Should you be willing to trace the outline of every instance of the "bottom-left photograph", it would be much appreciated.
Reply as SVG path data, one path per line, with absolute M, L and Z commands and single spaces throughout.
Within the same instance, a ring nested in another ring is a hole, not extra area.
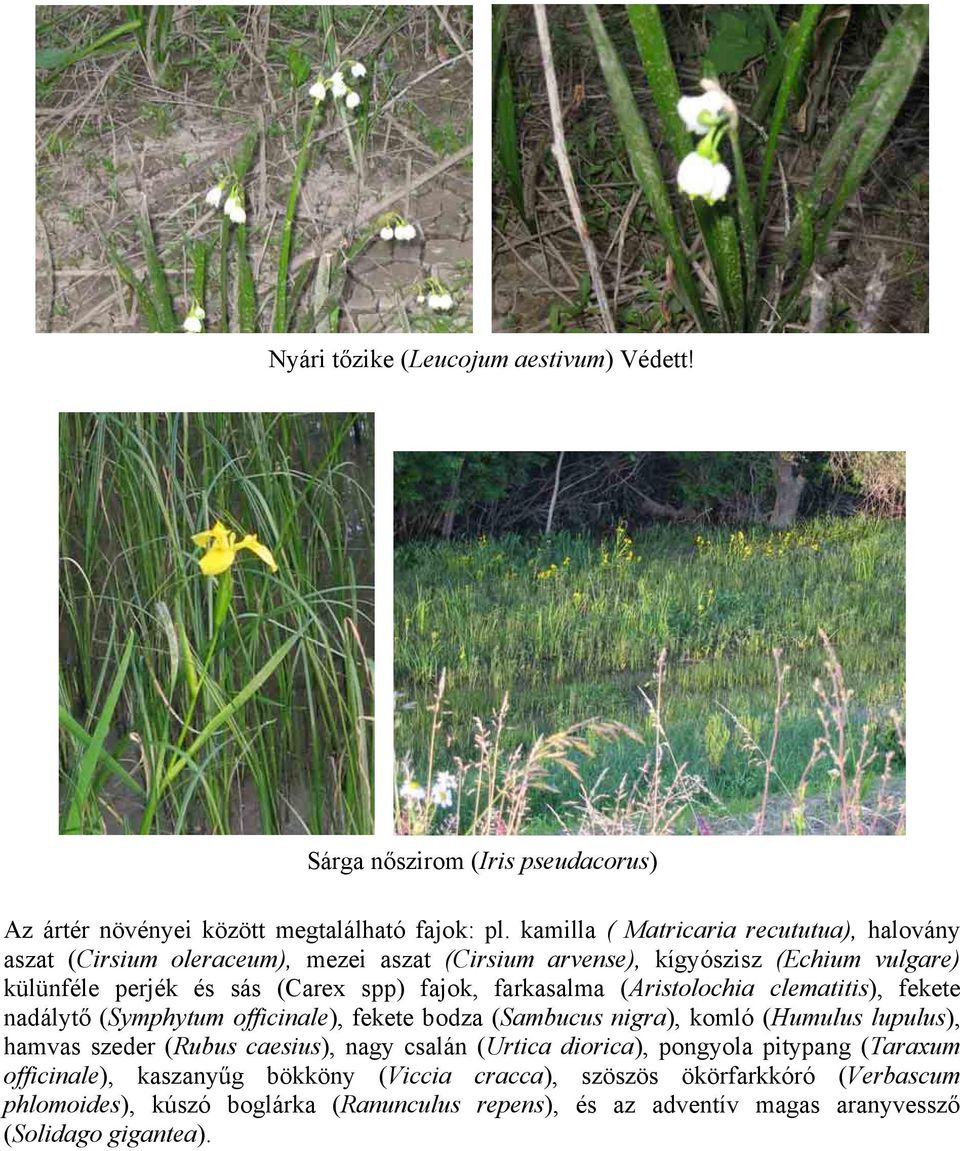
M 369 834 L 373 833 L 374 419 L 369 413 L 60 413 L 59 442 L 59 830 L 64 834 Z

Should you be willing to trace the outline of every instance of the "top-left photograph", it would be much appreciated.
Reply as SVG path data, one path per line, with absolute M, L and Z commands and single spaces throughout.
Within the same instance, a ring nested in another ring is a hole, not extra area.
M 472 332 L 472 8 L 468 6 L 138 6 L 50 6 L 36 8 L 36 329 L 40 332 L 438 332 Z

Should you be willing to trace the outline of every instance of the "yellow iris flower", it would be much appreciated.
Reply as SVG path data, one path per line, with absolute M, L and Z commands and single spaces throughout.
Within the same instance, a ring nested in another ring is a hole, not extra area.
M 227 570 L 234 562 L 237 552 L 243 549 L 252 550 L 274 573 L 278 567 L 270 550 L 257 540 L 257 536 L 248 534 L 237 543 L 236 534 L 217 521 L 212 528 L 192 536 L 192 541 L 198 546 L 206 546 L 207 550 L 199 561 L 202 573 L 207 576 L 216 576 Z

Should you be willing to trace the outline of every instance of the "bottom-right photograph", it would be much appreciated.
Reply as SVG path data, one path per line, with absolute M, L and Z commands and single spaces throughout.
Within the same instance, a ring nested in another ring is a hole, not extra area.
M 906 831 L 905 597 L 906 454 L 894 451 L 530 452 L 395 452 L 394 831 L 404 835 L 894 835 Z

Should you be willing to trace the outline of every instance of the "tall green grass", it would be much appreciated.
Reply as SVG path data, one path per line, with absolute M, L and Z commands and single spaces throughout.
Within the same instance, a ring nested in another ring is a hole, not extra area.
M 677 757 L 703 773 L 712 790 L 731 802 L 755 796 L 763 776 L 750 768 L 737 719 L 761 743 L 769 737 L 777 689 L 773 650 L 782 649 L 792 699 L 783 717 L 779 762 L 798 780 L 820 729 L 813 681 L 824 673 L 819 628 L 827 632 L 855 692 L 854 715 L 884 727 L 890 707 L 903 706 L 905 529 L 902 522 L 861 518 L 811 520 L 788 532 L 671 526 L 645 528 L 632 538 L 622 527 L 604 539 L 560 534 L 533 542 L 519 537 L 405 545 L 396 554 L 395 681 L 403 696 L 397 714 L 397 749 L 418 761 L 429 737 L 429 699 L 444 668 L 450 728 L 462 735 L 446 745 L 438 771 L 469 754 L 473 717 L 495 715 L 506 692 L 518 742 L 598 716 L 655 735 L 640 689 L 648 690 L 662 650 L 668 651 L 662 719 Z M 627 770 L 636 751 L 613 742 L 598 750 L 591 772 Z
M 353 415 L 155 414 L 62 414 L 60 425 L 60 820 L 62 832 L 316 832 L 372 832 L 372 423 Z M 240 535 L 253 532 L 272 550 L 279 568 L 274 574 L 249 552 L 241 552 L 225 576 L 203 577 L 191 536 L 219 519 Z

